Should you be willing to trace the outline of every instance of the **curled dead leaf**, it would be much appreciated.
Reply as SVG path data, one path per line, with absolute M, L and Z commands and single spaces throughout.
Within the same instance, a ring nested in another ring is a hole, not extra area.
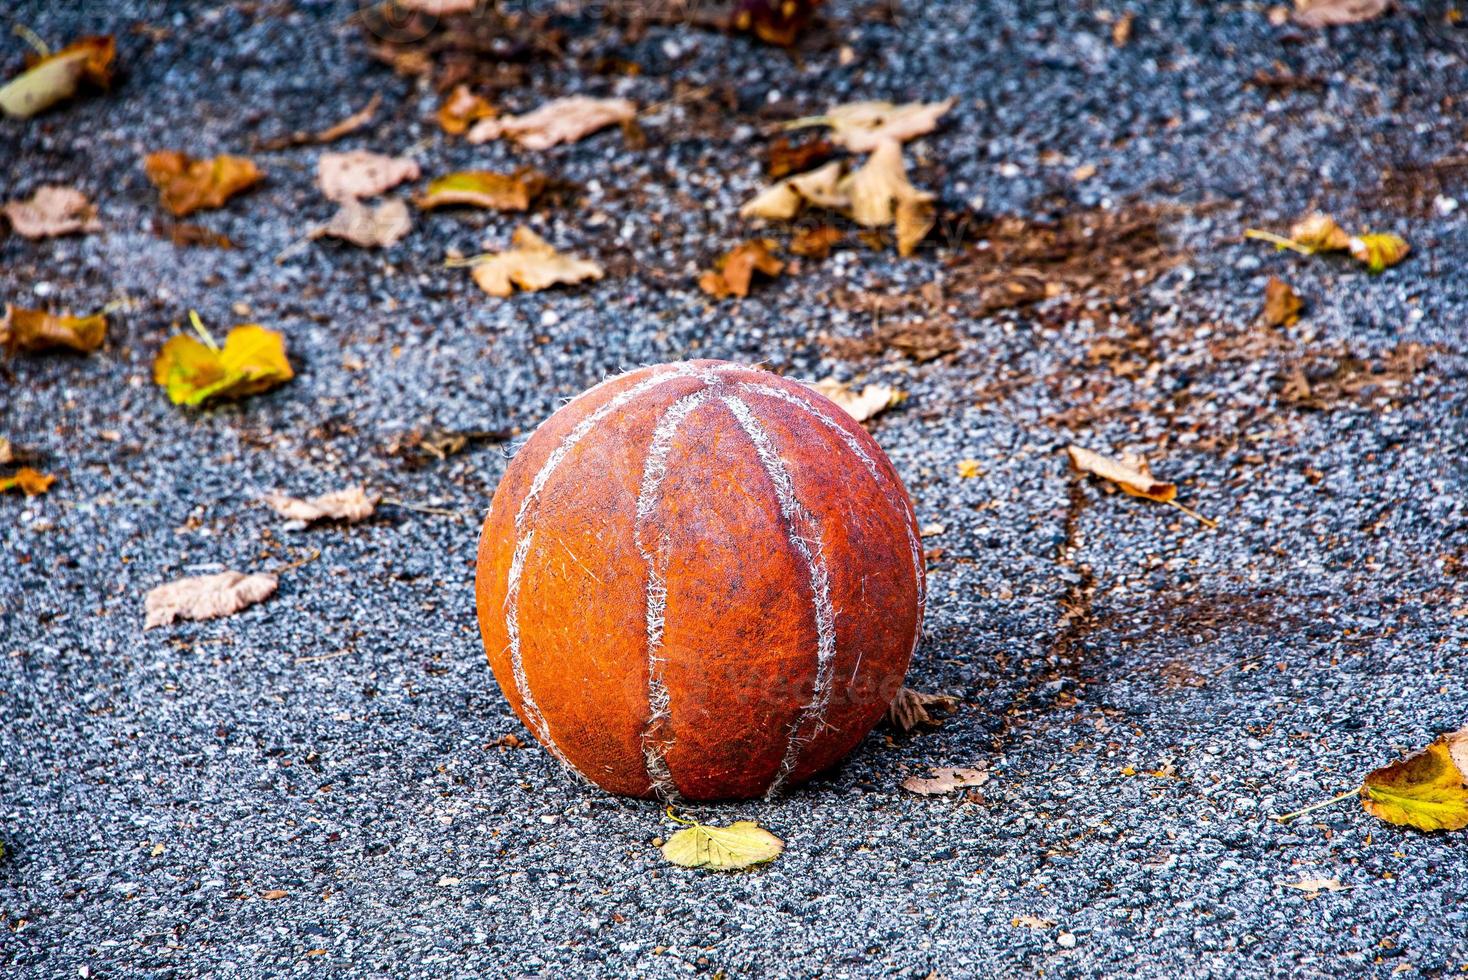
M 946 795 L 960 789 L 976 788 L 986 783 L 989 778 L 989 773 L 983 770 L 967 768 L 933 767 L 931 776 L 926 778 L 909 777 L 900 784 L 903 789 L 919 795 Z
M 855 102 L 835 106 L 824 115 L 795 120 L 786 124 L 787 128 L 821 125 L 830 127 L 833 141 L 853 152 L 862 153 L 874 150 L 883 142 L 889 140 L 902 143 L 934 130 L 940 118 L 952 108 L 957 100 L 950 98 L 940 102 L 896 104 L 878 101 Z
M 436 179 L 430 183 L 425 193 L 416 199 L 417 207 L 426 210 L 444 206 L 461 205 L 505 211 L 525 212 L 548 184 L 546 175 L 533 168 L 521 168 L 511 175 L 507 175 L 486 171 L 468 171 L 452 173 Z
M 235 570 L 221 573 L 183 578 L 150 590 L 145 597 L 145 630 L 171 623 L 178 619 L 199 620 L 227 616 L 262 601 L 275 592 L 278 582 L 276 575 L 260 573 L 246 575 Z
M 113 61 L 116 53 L 115 40 L 111 35 L 84 37 L 61 50 L 37 59 L 23 72 L 0 88 L 0 111 L 15 118 L 27 118 L 73 96 L 83 82 L 105 89 L 110 84 Z
M 1315 212 L 1296 222 L 1290 227 L 1289 238 L 1296 244 L 1315 251 L 1336 251 L 1348 248 L 1350 237 L 1332 217 L 1320 212 Z
M 784 268 L 784 263 L 773 254 L 776 243 L 768 239 L 755 239 L 742 243 L 716 260 L 714 269 L 704 271 L 699 280 L 699 287 L 706 293 L 717 298 L 725 298 L 731 296 L 744 297 L 748 295 L 753 276 L 757 271 L 768 277 L 778 276 Z
M 1146 460 L 1126 452 L 1119 461 L 1080 447 L 1072 445 L 1066 448 L 1075 472 L 1097 476 L 1115 485 L 1130 495 L 1169 504 L 1211 528 L 1217 527 L 1217 523 L 1176 502 L 1177 484 L 1157 480 L 1152 476 Z
M 783 849 L 783 841 L 752 821 L 737 821 L 726 828 L 679 820 L 690 825 L 675 833 L 662 845 L 661 852 L 666 860 L 679 866 L 721 871 L 741 869 L 770 861 L 779 856 Z
M 369 494 L 363 486 L 359 485 L 307 499 L 294 498 L 280 493 L 271 493 L 263 499 L 276 513 L 290 521 L 299 521 L 307 524 L 329 520 L 347 523 L 355 523 L 372 516 L 380 497 L 376 494 Z
M 1295 0 L 1293 19 L 1296 24 L 1309 28 L 1319 28 L 1356 23 L 1374 19 L 1391 7 L 1391 0 Z
M 632 121 L 636 115 L 636 104 L 626 99 L 574 96 L 550 101 L 529 114 L 482 119 L 468 131 L 467 138 L 471 143 L 483 143 L 507 136 L 530 150 L 545 150 L 562 143 L 575 142 L 603 128 Z
M 24 309 L 6 304 L 4 316 L 0 320 L 0 346 L 11 352 L 20 351 L 36 352 L 51 349 L 68 349 L 83 353 L 87 353 L 97 350 L 105 340 L 107 321 L 104 312 L 82 317 L 52 314 L 42 310 Z
M 823 138 L 810 139 L 798 144 L 792 143 L 789 136 L 780 136 L 772 142 L 767 151 L 767 174 L 773 178 L 781 178 L 791 174 L 805 172 L 826 162 L 837 152 L 837 146 Z
M 409 158 L 395 157 L 363 150 L 355 150 L 342 153 L 323 153 L 317 162 L 318 185 L 325 197 L 338 202 L 359 198 L 377 196 L 405 181 L 416 181 L 420 175 L 420 168 L 417 162 Z
M 942 723 L 939 715 L 946 715 L 956 710 L 959 703 L 958 698 L 944 694 L 931 694 L 917 691 L 905 686 L 900 689 L 887 711 L 885 718 L 888 724 L 904 732 L 909 732 L 922 725 L 936 726 Z
M 1468 728 L 1438 737 L 1426 748 L 1368 774 L 1360 790 L 1362 805 L 1370 813 L 1391 824 L 1409 826 L 1426 831 L 1463 829 L 1468 826 Z
M 460 83 L 443 98 L 436 117 L 443 131 L 451 135 L 460 135 L 466 132 L 471 125 L 481 120 L 495 117 L 497 112 L 491 103 L 483 97 L 472 92 L 468 85 Z
M 155 358 L 153 372 L 155 382 L 163 387 L 173 403 L 193 406 L 217 399 L 232 399 L 266 391 L 291 379 L 294 375 L 286 356 L 284 337 L 279 333 L 254 324 L 237 326 L 229 332 L 222 347 L 217 344 L 197 320 L 196 315 L 191 314 L 200 339 L 186 334 L 176 335 L 168 340 Z
M 8 220 L 15 233 L 26 238 L 35 239 L 98 231 L 102 228 L 96 218 L 97 210 L 83 193 L 73 188 L 54 185 L 42 185 L 29 199 L 10 201 L 0 211 Z
M 46 493 L 55 480 L 55 476 L 42 473 L 28 466 L 22 467 L 10 476 L 0 477 L 0 493 L 18 491 L 28 496 L 36 496 Z
M 791 253 L 804 258 L 823 259 L 827 258 L 834 246 L 843 240 L 844 235 L 840 229 L 827 225 L 816 226 L 816 227 L 800 229 L 792 239 L 788 247 Z
M 832 161 L 822 167 L 784 179 L 762 191 L 740 208 L 741 217 L 774 220 L 787 220 L 794 217 L 807 205 L 844 212 L 850 205 L 849 195 L 840 188 L 846 167 L 843 161 Z
M 538 291 L 557 284 L 569 284 L 603 277 L 605 271 L 595 262 L 560 253 L 527 227 L 521 226 L 513 232 L 510 249 L 468 260 L 475 283 L 487 294 L 501 298 L 511 296 L 515 286 L 527 291 Z
M 148 154 L 143 165 L 150 181 L 159 189 L 163 205 L 176 216 L 184 216 L 199 210 L 221 207 L 231 197 L 260 182 L 265 176 L 250 159 L 225 154 L 211 159 L 195 159 L 180 151 L 161 151 Z
M 412 220 L 407 204 L 401 199 L 391 199 L 371 208 L 353 197 L 342 201 L 338 211 L 329 222 L 314 229 L 310 234 L 310 238 L 331 237 L 345 240 L 360 247 L 389 247 L 397 243 L 411 230 Z
M 852 391 L 849 385 L 830 376 L 810 386 L 832 401 L 859 422 L 865 422 L 886 409 L 900 403 L 906 399 L 906 394 L 891 386 L 874 384 L 866 385 L 859 393 Z
M 1410 253 L 1410 244 L 1398 235 L 1387 233 L 1369 233 L 1349 239 L 1348 248 L 1353 258 L 1367 266 L 1369 272 L 1374 274 L 1379 273 L 1403 260 Z
M 1261 315 L 1263 325 L 1271 327 L 1290 326 L 1297 322 L 1304 304 L 1291 286 L 1276 276 L 1271 276 L 1266 284 L 1264 305 Z

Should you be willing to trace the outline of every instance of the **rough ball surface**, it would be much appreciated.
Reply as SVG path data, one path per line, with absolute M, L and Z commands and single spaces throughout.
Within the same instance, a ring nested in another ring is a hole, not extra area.
M 478 613 L 488 658 L 505 696 L 534 736 L 569 768 L 614 793 L 699 799 L 749 798 L 797 784 L 838 762 L 875 726 L 900 686 L 920 632 L 924 598 L 922 555 L 911 501 L 886 456 L 867 432 L 838 406 L 807 387 L 755 368 L 708 360 L 644 367 L 596 385 L 541 424 L 508 466 L 481 534 L 476 581 Z

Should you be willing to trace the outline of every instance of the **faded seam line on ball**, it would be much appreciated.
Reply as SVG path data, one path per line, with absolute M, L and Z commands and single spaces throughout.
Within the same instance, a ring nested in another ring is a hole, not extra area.
M 666 576 L 668 540 L 665 531 L 655 553 L 645 535 L 655 515 L 662 483 L 667 474 L 672 438 L 688 416 L 712 397 L 712 389 L 705 388 L 682 397 L 665 408 L 654 429 L 647 453 L 637 501 L 634 534 L 638 550 L 646 562 L 648 577 L 645 614 L 647 643 L 649 716 L 642 736 L 644 765 L 653 790 L 661 799 L 677 798 L 677 788 L 667 761 L 667 753 L 673 739 L 663 737 L 663 730 L 670 722 L 671 696 L 661 674 L 665 658 L 661 657 L 667 597 Z
M 697 368 L 680 366 L 637 384 L 618 394 L 572 429 L 549 455 L 535 476 L 515 518 L 517 541 L 508 576 L 506 592 L 506 630 L 509 638 L 512 675 L 522 707 L 534 734 L 568 770 L 581 779 L 590 781 L 569 759 L 559 747 L 550 733 L 548 724 L 530 688 L 524 669 L 518 621 L 518 602 L 521 577 L 534 532 L 523 530 L 531 507 L 558 466 L 579 442 L 606 417 L 643 393 L 674 379 L 701 376 Z
M 757 420 L 748 404 L 734 395 L 723 395 L 720 399 L 730 410 L 753 445 L 761 464 L 774 487 L 777 502 L 786 526 L 787 539 L 804 559 L 810 577 L 817 634 L 817 662 L 812 700 L 803 707 L 790 725 L 786 752 L 766 792 L 766 796 L 775 796 L 796 768 L 801 749 L 823 725 L 829 703 L 836 648 L 835 613 L 830 593 L 829 575 L 822 550 L 823 544 L 818 522 L 798 501 L 789 472 L 769 436 Z

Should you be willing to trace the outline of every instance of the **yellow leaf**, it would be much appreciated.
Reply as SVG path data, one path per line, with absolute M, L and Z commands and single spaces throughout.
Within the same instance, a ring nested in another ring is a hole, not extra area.
M 1402 237 L 1388 233 L 1370 233 L 1349 239 L 1348 247 L 1353 258 L 1367 266 L 1369 272 L 1375 274 L 1402 261 L 1410 251 L 1410 244 Z
M 441 127 L 447 134 L 460 135 L 467 131 L 469 125 L 482 119 L 493 118 L 497 113 L 493 106 L 481 96 L 474 94 L 467 85 L 461 83 L 445 96 L 438 110 L 438 120 Z
M 1289 326 L 1298 321 L 1303 304 L 1299 296 L 1289 284 L 1275 276 L 1271 276 L 1266 285 L 1264 306 L 1261 319 L 1265 326 Z
M 105 89 L 110 81 L 112 60 L 115 56 L 115 40 L 110 36 L 84 38 L 55 53 L 40 59 L 20 75 L 0 88 L 0 110 L 15 118 L 27 118 L 73 95 L 83 80 Z
M 1370 813 L 1389 823 L 1414 827 L 1424 831 L 1461 829 L 1468 826 L 1468 728 L 1440 737 L 1425 749 L 1368 774 L 1360 791 L 1363 807 Z
M 29 467 L 23 467 L 10 477 L 0 477 L 0 492 L 5 492 L 17 490 L 28 496 L 33 496 L 44 494 L 55 480 L 54 476 L 41 473 Z
M 262 180 L 264 175 L 249 159 L 223 154 L 212 159 L 195 159 L 179 151 L 160 151 L 148 155 L 144 162 L 145 171 L 150 181 L 159 188 L 163 205 L 178 217 L 200 210 L 221 207 L 229 198 Z
M 770 861 L 783 851 L 783 841 L 752 821 L 738 821 L 725 828 L 696 823 L 673 834 L 661 848 L 663 856 L 670 862 L 684 867 L 717 870 L 735 870 Z
M 980 476 L 982 472 L 978 460 L 967 458 L 959 461 L 957 465 L 957 470 L 959 478 L 974 478 Z
M 416 200 L 418 207 L 425 210 L 450 205 L 465 205 L 496 210 L 524 212 L 547 185 L 545 175 L 531 168 L 522 168 L 510 176 L 488 171 L 467 171 L 448 174 L 431 182 L 425 193 Z
M 715 268 L 704 272 L 699 280 L 699 286 L 706 293 L 717 298 L 732 296 L 747 297 L 755 271 L 770 277 L 778 276 L 784 268 L 784 263 L 775 257 L 772 251 L 776 243 L 767 239 L 755 239 L 740 244 L 716 261 Z
M 521 226 L 512 234 L 512 249 L 472 260 L 474 282 L 487 294 L 501 298 L 511 296 L 514 285 L 528 291 L 538 291 L 556 284 L 576 283 L 588 279 L 601 279 L 605 273 L 597 263 L 560 253 L 528 228 Z
M 154 381 L 162 386 L 175 404 L 198 405 L 215 398 L 236 398 L 269 390 L 294 377 L 286 356 L 284 339 L 281 334 L 253 324 L 239 326 L 230 331 L 221 349 L 187 335 L 177 335 L 165 343 L 154 362 Z
M 66 348 L 83 353 L 87 353 L 97 350 L 105 338 L 107 322 L 104 312 L 82 317 L 52 314 L 41 310 L 24 309 L 6 304 L 4 317 L 0 317 L 0 346 L 10 351 L 40 351 L 49 349 Z

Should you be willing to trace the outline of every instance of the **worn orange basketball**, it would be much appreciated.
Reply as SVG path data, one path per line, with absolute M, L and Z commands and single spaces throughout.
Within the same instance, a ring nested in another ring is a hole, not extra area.
M 899 688 L 920 632 L 924 598 L 922 561 L 912 503 L 889 461 L 870 435 L 841 408 L 804 385 L 733 363 L 703 360 L 642 368 L 605 381 L 563 406 L 537 429 L 506 469 L 482 532 L 476 578 L 478 615 L 489 661 L 506 698 L 537 740 L 573 771 L 614 793 L 694 799 L 744 798 L 777 792 L 833 765 L 854 747 L 881 717 Z

